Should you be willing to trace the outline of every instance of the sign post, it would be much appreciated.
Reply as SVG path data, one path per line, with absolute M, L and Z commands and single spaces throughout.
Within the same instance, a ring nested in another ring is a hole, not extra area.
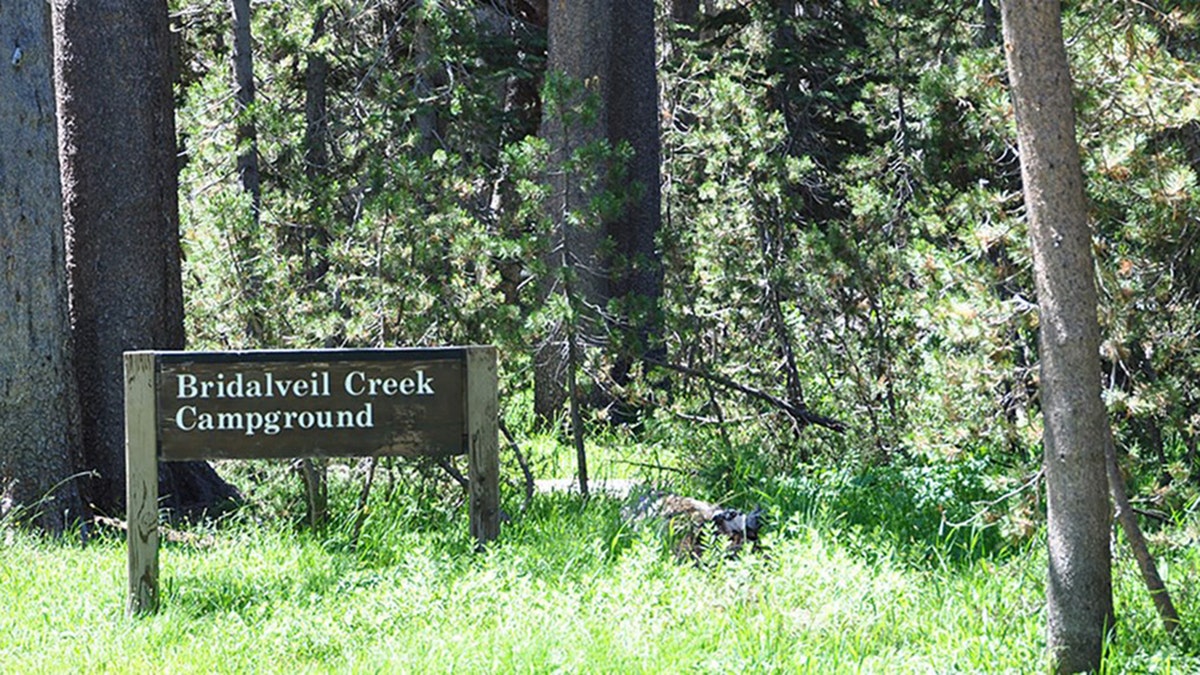
M 158 461 L 345 456 L 428 456 L 469 455 L 470 533 L 482 544 L 494 539 L 499 532 L 497 359 L 494 346 L 472 346 L 425 349 L 323 350 L 220 352 L 126 352 L 125 357 L 125 400 L 128 537 L 128 612 L 151 612 L 158 606 Z

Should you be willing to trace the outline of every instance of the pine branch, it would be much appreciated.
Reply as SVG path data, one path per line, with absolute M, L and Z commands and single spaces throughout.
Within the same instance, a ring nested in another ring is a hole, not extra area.
M 812 412 L 804 404 L 796 405 L 764 391 L 740 383 L 720 375 L 694 369 L 689 367 L 657 360 L 650 360 L 648 363 L 692 377 L 696 377 L 768 403 L 786 412 L 802 427 L 809 425 L 817 425 L 841 433 L 847 429 L 846 424 L 839 420 Z

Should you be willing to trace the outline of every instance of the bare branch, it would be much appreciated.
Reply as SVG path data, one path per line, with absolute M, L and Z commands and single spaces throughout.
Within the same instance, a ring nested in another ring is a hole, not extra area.
M 744 394 L 768 403 L 786 412 L 802 427 L 812 424 L 824 427 L 840 433 L 846 430 L 846 424 L 839 420 L 813 413 L 804 404 L 796 405 L 771 394 L 716 374 L 658 360 L 651 360 L 650 363 L 692 377 L 696 377 Z

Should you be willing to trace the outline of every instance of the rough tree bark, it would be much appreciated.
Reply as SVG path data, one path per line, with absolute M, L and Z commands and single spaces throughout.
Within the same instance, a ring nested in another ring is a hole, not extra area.
M 257 131 L 252 108 L 255 102 L 256 90 L 254 79 L 250 0 L 230 0 L 233 31 L 232 69 L 234 78 L 236 107 L 238 117 L 236 126 L 237 170 L 243 189 L 251 197 L 254 223 L 259 221 L 261 203 L 261 193 L 257 141 Z
M 557 106 L 579 107 L 587 96 L 596 101 L 594 120 L 576 121 L 547 106 L 541 130 L 551 149 L 550 166 L 555 175 L 555 214 L 588 212 L 588 203 L 600 188 L 589 186 L 589 177 L 562 170 L 581 147 L 604 139 L 614 147 L 626 142 L 634 152 L 623 178 L 630 200 L 617 216 L 606 222 L 565 223 L 564 234 L 572 241 L 575 290 L 591 314 L 603 314 L 613 299 L 618 314 L 594 317 L 606 326 L 580 332 L 585 342 L 613 341 L 616 358 L 611 377 L 621 385 L 637 357 L 647 353 L 658 354 L 660 324 L 658 311 L 662 282 L 661 262 L 656 241 L 660 225 L 660 147 L 658 93 L 655 54 L 654 4 L 636 0 L 581 0 L 569 6 L 550 2 L 548 14 L 548 72 L 583 86 L 578 99 L 552 102 Z M 546 419 L 557 413 L 566 397 L 564 360 L 568 351 L 561 332 L 551 336 L 538 348 L 535 381 L 535 411 Z M 547 260 L 550 270 L 561 265 L 562 253 L 556 245 Z
M 119 512 L 124 506 L 124 468 L 123 351 L 139 349 L 182 349 L 184 341 L 177 189 L 176 140 L 172 91 L 171 46 L 166 0 L 53 0 L 53 13 L 60 155 L 77 380 L 82 410 L 83 445 L 85 465 L 97 473 L 87 488 L 89 500 L 102 512 Z M 160 494 L 166 496 L 165 506 L 191 511 L 212 505 L 237 494 L 206 463 L 164 463 L 160 472 Z
M 331 216 L 327 191 L 319 186 L 327 179 L 330 166 L 328 146 L 328 108 L 327 83 L 329 72 L 328 60 L 318 44 L 326 35 L 326 20 L 330 10 L 323 8 L 318 11 L 314 21 L 310 46 L 306 53 L 305 88 L 304 174 L 307 181 L 312 205 L 311 221 L 304 236 L 304 268 L 306 280 L 311 284 L 319 282 L 328 271 L 330 264 L 326 250 L 330 242 L 329 225 L 324 221 Z
M 1060 4 L 1055 0 L 1005 0 L 1002 4 L 1003 34 L 1017 127 L 1026 210 L 1031 239 L 1040 324 L 1041 392 L 1044 415 L 1044 444 L 1047 491 L 1049 565 L 1047 588 L 1047 638 L 1049 657 L 1058 673 L 1099 669 L 1106 632 L 1114 625 L 1110 549 L 1111 516 L 1106 469 L 1106 452 L 1113 442 L 1100 389 L 1099 332 L 1091 239 L 1075 128 L 1071 81 L 1062 33 Z
M 0 518 L 27 518 L 31 523 L 55 534 L 85 515 L 76 482 L 70 479 L 79 449 L 79 412 L 71 355 L 60 181 L 58 169 L 49 5 L 39 0 L 16 0 L 0 4 L 0 44 L 6 48 L 0 61 L 0 439 Z
M 304 234 L 304 275 L 309 284 L 317 284 L 328 271 L 330 263 L 326 252 L 330 239 L 328 226 L 324 221 L 332 214 L 327 204 L 328 195 L 322 184 L 327 178 L 330 162 L 327 144 L 328 125 L 327 110 L 327 81 L 329 70 L 328 60 L 317 44 L 325 37 L 328 7 L 317 10 L 310 46 L 306 53 L 305 88 L 304 174 L 307 182 L 311 204 L 311 221 Z M 328 499 L 327 464 L 323 460 L 302 458 L 298 466 L 306 491 L 309 523 L 314 530 L 322 529 L 329 521 Z
M 659 309 L 662 295 L 663 273 L 657 239 L 661 224 L 661 141 L 655 29 L 655 3 L 642 0 L 615 0 L 613 4 L 611 50 L 608 79 L 609 139 L 613 144 L 628 143 L 634 153 L 628 168 L 627 180 L 633 188 L 631 200 L 606 229 L 616 249 L 610 261 L 610 298 L 618 300 L 617 333 L 621 338 L 611 376 L 619 386 L 628 383 L 630 369 L 639 358 L 660 359 L 666 355 L 662 342 L 662 323 Z
M 587 307 L 603 307 L 607 296 L 607 284 L 602 272 L 603 265 L 597 256 L 602 234 L 598 223 L 559 222 L 566 213 L 584 211 L 591 194 L 582 188 L 584 181 L 566 168 L 571 158 L 581 147 L 605 138 L 606 110 L 603 104 L 609 55 L 608 45 L 611 32 L 611 0 L 580 0 L 567 9 L 558 3 L 550 3 L 547 18 L 547 81 L 553 84 L 559 76 L 583 87 L 571 101 L 561 94 L 571 87 L 563 87 L 553 94 L 561 100 L 543 101 L 543 118 L 540 133 L 550 147 L 549 167 L 553 194 L 550 199 L 552 215 L 556 223 L 555 234 L 545 262 L 549 271 L 563 268 L 564 240 L 572 242 L 571 256 L 577 272 L 573 281 L 573 290 Z M 537 345 L 535 357 L 535 411 L 540 418 L 549 420 L 559 414 L 567 398 L 567 350 L 566 330 L 558 326 Z M 585 124 L 578 114 L 568 115 L 565 111 L 582 107 L 589 96 L 596 107 L 594 121 Z M 556 293 L 554 286 L 562 282 L 555 273 L 550 273 L 543 292 L 548 296 Z

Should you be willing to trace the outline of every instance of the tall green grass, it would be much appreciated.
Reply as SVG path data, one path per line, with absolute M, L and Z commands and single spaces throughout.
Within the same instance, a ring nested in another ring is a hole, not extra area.
M 210 547 L 166 544 L 161 551 L 162 607 L 157 615 L 131 620 L 124 615 L 124 543 L 117 535 L 93 540 L 85 547 L 6 530 L 0 564 L 0 673 L 327 673 L 578 673 L 1018 673 L 1043 671 L 1043 557 L 1037 542 L 1004 555 L 933 559 L 913 558 L 892 540 L 810 513 L 785 518 L 766 537 L 768 551 L 731 560 L 715 557 L 700 564 L 678 563 L 648 529 L 622 524 L 617 503 L 599 497 L 586 504 L 569 495 L 540 495 L 484 552 L 476 553 L 466 532 L 465 514 L 433 513 L 414 520 L 406 509 L 377 502 L 355 546 L 339 521 L 321 534 L 296 529 L 289 520 L 245 518 L 214 530 Z M 1107 672 L 1199 672 L 1200 657 L 1163 636 L 1130 561 L 1118 561 L 1117 597 L 1121 623 L 1107 659 Z M 1196 616 L 1200 555 L 1179 548 L 1164 566 L 1186 622 Z M 1200 644 L 1194 622 L 1188 623 L 1193 644 Z

